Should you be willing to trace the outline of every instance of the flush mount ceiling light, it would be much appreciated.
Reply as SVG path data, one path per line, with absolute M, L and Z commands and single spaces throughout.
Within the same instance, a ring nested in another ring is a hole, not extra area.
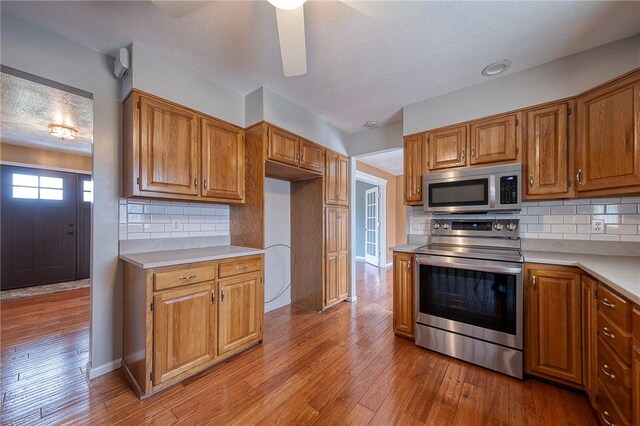
M 266 0 L 275 7 L 279 9 L 286 10 L 291 10 L 296 9 L 304 4 L 306 0 Z
M 493 76 L 501 73 L 507 70 L 511 65 L 511 60 L 506 59 L 499 61 L 495 62 L 485 67 L 482 71 L 482 75 L 487 76 Z
M 51 124 L 49 127 L 49 134 L 53 136 L 61 138 L 63 140 L 71 140 L 75 139 L 76 129 L 60 125 Z
M 377 120 L 368 120 L 364 125 L 365 127 L 372 128 L 376 127 L 380 124 L 379 123 Z

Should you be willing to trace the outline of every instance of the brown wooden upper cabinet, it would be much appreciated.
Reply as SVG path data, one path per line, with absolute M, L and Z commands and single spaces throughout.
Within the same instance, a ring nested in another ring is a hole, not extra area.
M 576 180 L 578 193 L 591 193 L 595 195 L 602 195 L 640 192 L 640 73 L 636 72 L 630 76 L 599 88 L 577 98 Z
M 245 145 L 243 131 L 231 126 L 226 125 L 210 119 L 203 118 L 201 127 L 202 143 L 202 166 L 203 182 L 201 192 L 203 197 L 212 197 L 220 199 L 229 199 L 242 200 L 244 196 L 245 180 L 244 167 Z
M 526 130 L 525 134 L 524 181 L 526 198 L 534 199 L 566 198 L 572 195 L 569 171 L 569 105 L 565 102 L 528 110 L 524 112 Z
M 198 118 L 196 114 L 166 102 L 141 96 L 138 104 L 140 113 L 140 151 L 140 190 L 169 194 L 198 195 L 198 163 L 200 158 L 198 132 Z
M 458 167 L 467 165 L 466 153 L 467 147 L 467 126 L 463 125 L 435 131 L 429 133 L 428 137 L 429 153 L 429 163 L 428 161 L 429 170 L 435 170 Z
M 244 203 L 245 146 L 243 129 L 150 95 L 135 91 L 124 101 L 123 134 L 123 197 L 139 197 L 232 203 Z
M 299 163 L 299 138 L 296 136 L 289 133 L 273 127 L 269 127 L 268 134 L 269 134 L 267 154 L 268 159 L 298 167 Z
M 516 113 L 493 118 L 486 119 L 473 122 L 469 125 L 470 141 L 469 164 L 474 165 L 502 162 L 515 161 L 518 156 L 518 148 L 521 138 L 518 130 L 521 113 Z
M 325 173 L 325 204 L 349 205 L 349 162 L 348 157 L 339 154 L 332 151 L 327 150 L 325 156 L 326 160 Z
M 420 205 L 422 202 L 422 175 L 426 171 L 424 158 L 426 151 L 424 136 L 423 134 L 405 136 L 404 141 L 404 200 L 406 205 Z
M 325 165 L 325 150 L 321 146 L 306 140 L 300 138 L 299 150 L 300 148 L 300 167 L 307 170 L 323 173 Z

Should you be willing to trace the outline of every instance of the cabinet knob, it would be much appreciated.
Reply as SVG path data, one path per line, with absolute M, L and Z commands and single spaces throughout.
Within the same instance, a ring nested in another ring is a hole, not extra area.
M 532 289 L 535 290 L 537 283 L 537 278 L 534 274 L 534 276 L 532 276 Z

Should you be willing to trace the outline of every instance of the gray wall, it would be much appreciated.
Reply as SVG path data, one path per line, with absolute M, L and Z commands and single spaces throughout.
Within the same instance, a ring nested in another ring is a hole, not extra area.
M 352 134 L 346 135 L 345 140 L 345 146 L 350 156 L 356 156 L 392 149 L 403 148 L 403 125 L 402 120 L 394 123 L 390 123 L 376 128 Z
M 119 96 L 119 83 L 112 74 L 113 59 L 48 31 L 2 12 L 1 23 L 1 61 L 4 65 L 92 93 L 94 98 L 93 109 L 94 135 L 93 148 L 93 176 L 95 192 L 92 214 L 92 252 L 91 276 L 93 281 L 91 296 L 90 362 L 93 376 L 109 371 L 120 366 L 122 335 L 122 279 L 118 261 L 118 201 L 120 170 L 121 106 Z
M 356 229 L 355 236 L 355 251 L 357 257 L 365 257 L 365 252 L 364 248 L 365 244 L 365 192 L 370 189 L 374 188 L 375 186 L 364 182 L 356 181 L 356 188 L 355 195 L 356 199 L 355 218 Z

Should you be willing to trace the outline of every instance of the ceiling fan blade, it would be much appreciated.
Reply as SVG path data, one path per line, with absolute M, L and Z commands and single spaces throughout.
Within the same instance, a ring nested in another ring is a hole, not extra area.
M 351 0 L 341 0 L 342 2 L 381 23 L 400 28 L 415 19 L 425 6 L 425 0 L 401 1 L 373 1 Z
M 287 77 L 296 76 L 306 74 L 307 70 L 305 34 L 304 25 L 304 17 L 303 6 L 292 10 L 285 10 L 276 8 L 276 14 L 279 38 L 284 74 Z
M 187 0 L 183 1 L 175 0 L 177 1 L 161 0 L 151 0 L 155 5 L 162 9 L 170 15 L 175 18 L 181 18 L 202 7 L 211 2 L 209 1 L 191 1 Z

